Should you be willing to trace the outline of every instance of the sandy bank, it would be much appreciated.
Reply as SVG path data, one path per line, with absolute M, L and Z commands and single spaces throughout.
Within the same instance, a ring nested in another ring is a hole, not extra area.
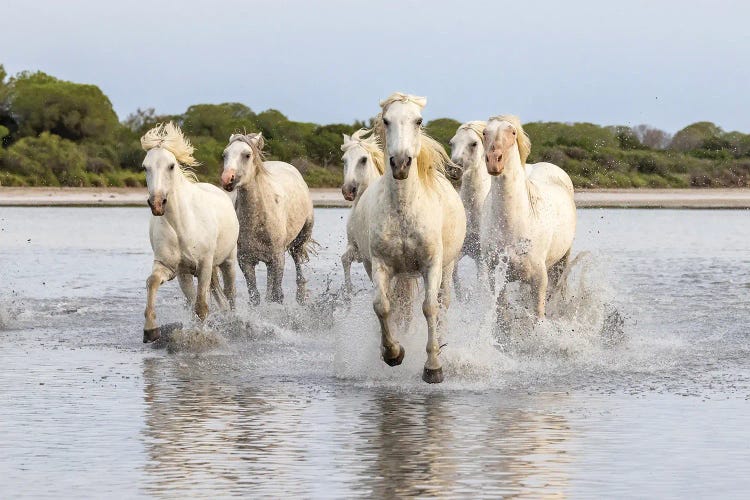
M 633 189 L 579 190 L 576 194 L 576 203 L 580 208 L 606 207 L 621 208 L 750 208 L 750 189 Z M 30 188 L 0 187 L 0 206 L 145 206 L 147 197 L 146 190 L 142 188 Z M 311 189 L 315 207 L 346 207 L 350 204 L 342 198 L 339 189 L 333 188 Z

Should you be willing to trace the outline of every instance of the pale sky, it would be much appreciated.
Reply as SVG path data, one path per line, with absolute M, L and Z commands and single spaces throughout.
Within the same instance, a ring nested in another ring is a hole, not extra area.
M 239 101 L 258 111 L 276 107 L 294 120 L 328 123 L 366 119 L 378 112 L 378 100 L 397 90 L 427 96 L 426 119 L 448 116 L 462 121 L 515 112 L 525 121 L 588 121 L 601 124 L 650 124 L 673 132 L 694 121 L 711 120 L 727 130 L 750 132 L 750 2 L 709 1 L 496 1 L 287 1 L 275 0 L 253 1 L 110 1 L 0 0 L 0 61 L 10 73 L 39 69 L 64 79 L 98 85 L 109 96 L 121 120 L 137 108 L 155 107 L 158 113 L 181 113 L 191 104 Z

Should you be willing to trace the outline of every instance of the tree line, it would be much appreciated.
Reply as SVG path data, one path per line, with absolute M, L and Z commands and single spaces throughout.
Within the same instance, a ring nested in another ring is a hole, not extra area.
M 203 104 L 193 105 L 180 115 L 159 115 L 153 109 L 137 110 L 120 122 L 107 96 L 97 86 L 64 81 L 42 72 L 22 72 L 10 77 L 0 64 L 0 186 L 142 186 L 146 182 L 140 166 L 144 154 L 140 147 L 139 136 L 157 123 L 172 120 L 179 124 L 196 147 L 196 158 L 202 163 L 195 170 L 201 180 L 216 183 L 219 178 L 221 155 L 230 134 L 237 131 L 262 131 L 265 137 L 267 158 L 291 162 L 299 169 L 311 187 L 339 186 L 342 178 L 341 137 L 369 125 L 371 121 L 324 125 L 290 120 L 275 108 L 257 113 L 242 103 Z M 604 126 L 588 123 L 533 122 L 523 125 L 533 141 L 530 162 L 547 161 L 557 164 L 567 171 L 577 187 L 744 187 L 750 185 L 750 134 L 727 132 L 711 122 L 700 122 L 689 125 L 673 135 L 647 125 L 631 126 Z M 426 123 L 427 132 L 447 147 L 460 122 L 449 118 L 439 118 Z

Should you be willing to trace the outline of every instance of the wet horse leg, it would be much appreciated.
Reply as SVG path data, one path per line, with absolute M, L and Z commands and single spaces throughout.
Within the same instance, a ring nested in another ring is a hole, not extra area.
M 157 291 L 163 283 L 174 278 L 175 273 L 160 262 L 154 261 L 151 274 L 148 278 L 146 283 L 147 287 L 147 305 L 144 313 L 145 319 L 143 338 L 144 343 L 155 341 L 160 338 L 160 330 L 156 322 L 155 303 Z
M 405 353 L 404 349 L 392 335 L 390 322 L 391 306 L 389 296 L 391 277 L 391 271 L 385 264 L 377 260 L 372 260 L 372 277 L 375 290 L 373 302 L 373 307 L 380 323 L 381 329 L 381 345 L 382 357 L 386 364 L 393 366 L 399 365 L 403 360 Z

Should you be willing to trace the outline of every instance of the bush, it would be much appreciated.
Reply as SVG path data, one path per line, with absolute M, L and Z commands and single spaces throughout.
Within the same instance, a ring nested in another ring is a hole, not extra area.
M 25 137 L 14 144 L 4 153 L 3 162 L 4 168 L 12 173 L 20 174 L 38 179 L 34 183 L 45 185 L 84 186 L 88 184 L 85 168 L 87 158 L 85 152 L 75 143 L 45 131 L 38 137 Z

